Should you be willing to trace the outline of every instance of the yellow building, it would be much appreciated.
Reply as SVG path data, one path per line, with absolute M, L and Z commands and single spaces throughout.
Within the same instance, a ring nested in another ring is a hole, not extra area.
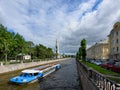
M 116 60 L 120 60 L 120 22 L 118 22 L 113 25 L 113 29 L 111 31 L 109 36 L 110 50 L 110 59 Z
M 87 59 L 95 59 L 95 45 L 91 46 L 91 47 L 87 49 L 87 57 L 86 55 Z
M 87 50 L 87 58 L 90 59 L 94 59 L 98 60 L 98 59 L 102 60 L 106 60 L 109 59 L 109 44 L 108 40 L 104 40 L 100 42 L 95 44 L 89 48 Z

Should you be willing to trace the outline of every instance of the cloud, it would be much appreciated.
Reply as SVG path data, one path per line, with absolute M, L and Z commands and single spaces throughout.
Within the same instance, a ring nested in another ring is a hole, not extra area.
M 115 1 L 113 0 L 13 0 L 1 0 L 0 3 L 0 14 L 1 14 L 0 18 L 0 22 L 2 23 L 10 29 L 11 29 L 15 32 L 17 32 L 24 36 L 26 40 L 30 40 L 37 44 L 40 43 L 45 45 L 48 47 L 52 47 L 54 50 L 55 46 L 55 41 L 57 37 L 59 40 L 60 52 L 63 53 L 75 53 L 80 45 L 80 43 L 81 39 L 86 38 L 89 46 L 101 40 L 102 39 L 106 38 L 112 28 L 112 27 L 115 22 L 120 20 L 119 15 L 120 17 L 120 8 L 119 6 L 120 0 Z
M 86 38 L 87 40 L 87 46 L 90 46 L 97 42 L 98 42 L 103 39 L 107 38 L 107 36 L 110 32 L 110 30 L 111 30 L 114 23 L 120 20 L 119 15 L 120 17 L 120 8 L 118 3 L 120 2 L 120 0 L 117 2 L 114 2 L 114 0 L 106 0 L 102 1 L 94 11 L 90 9 L 89 11 L 84 14 L 84 17 L 83 15 L 79 21 L 78 19 L 79 25 L 78 23 L 78 28 L 72 33 L 71 34 L 69 37 L 66 37 L 61 46 L 65 45 L 64 46 L 65 49 L 66 47 L 66 50 L 70 48 L 72 49 L 68 52 L 73 52 L 72 48 L 73 49 L 77 51 L 80 46 L 80 43 L 81 39 Z M 94 5 L 90 4 L 88 5 L 91 5 L 91 7 Z M 86 3 L 88 4 L 88 2 Z M 70 45 L 72 46 L 69 46 Z

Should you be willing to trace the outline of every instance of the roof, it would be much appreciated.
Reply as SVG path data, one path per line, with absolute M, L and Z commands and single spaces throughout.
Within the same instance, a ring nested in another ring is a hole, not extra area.
M 102 44 L 108 43 L 108 39 L 103 39 L 105 40 L 101 40 L 100 42 L 97 43 L 104 43 Z
M 113 29 L 111 30 L 109 35 L 107 36 L 110 37 L 110 35 L 114 33 L 116 30 L 120 30 L 120 29 L 117 28 L 120 28 L 120 22 L 116 22 L 113 26 Z
M 93 45 L 90 45 L 92 46 L 86 49 L 88 50 L 92 48 L 97 45 L 102 45 L 100 44 L 104 45 L 109 44 L 109 43 L 108 39 L 103 39 L 105 40 L 102 40 L 99 42 Z
M 23 70 L 22 73 L 37 73 L 41 71 L 38 70 L 29 69 L 27 70 Z
M 120 22 L 116 22 L 113 26 L 113 28 L 120 27 Z

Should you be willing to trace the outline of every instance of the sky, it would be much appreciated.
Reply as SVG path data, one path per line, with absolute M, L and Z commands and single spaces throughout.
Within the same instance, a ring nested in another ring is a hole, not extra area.
M 112 29 L 114 23 L 120 21 L 120 8 L 119 3 L 120 5 L 120 0 L 0 0 L 0 23 L 7 27 L 9 31 L 21 34 L 27 41 L 32 41 L 36 44 L 42 44 L 48 47 L 54 48 L 52 49 L 55 50 L 55 46 L 56 38 L 58 38 L 59 44 L 60 53 L 76 53 L 78 49 L 80 46 L 80 42 L 84 37 L 87 41 L 87 47 L 89 47 L 97 42 L 106 38 L 109 34 Z

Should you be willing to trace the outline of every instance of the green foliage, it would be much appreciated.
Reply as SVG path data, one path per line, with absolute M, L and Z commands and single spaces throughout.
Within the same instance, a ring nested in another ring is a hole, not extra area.
M 4 59 L 7 63 L 7 58 L 9 51 L 10 53 L 10 48 L 12 44 L 13 38 L 12 37 L 12 33 L 11 33 L 7 31 L 7 28 L 6 28 L 2 25 L 0 25 L 0 54 L 1 58 L 0 59 Z
M 25 41 L 25 39 L 18 33 L 16 33 L 16 34 L 12 32 L 8 32 L 6 27 L 5 27 L 2 25 L 0 25 L 0 60 L 5 60 L 6 63 L 7 61 L 7 59 L 16 59 L 16 56 L 21 53 L 24 54 L 28 54 L 32 56 L 32 58 L 37 58 L 35 59 L 39 58 L 43 59 L 48 58 L 53 58 L 54 54 L 51 48 L 48 48 L 43 45 L 39 44 L 40 45 L 33 45 L 35 44 L 31 41 Z
M 31 55 L 32 58 L 36 58 L 35 54 L 34 56 L 35 50 L 35 45 L 32 41 L 28 41 L 26 42 L 27 46 L 27 51 L 29 55 Z
M 77 52 L 76 55 L 76 60 L 79 60 L 79 52 Z
M 108 77 L 108 79 L 112 80 L 113 81 L 117 82 L 117 83 L 120 83 L 120 79 L 119 78 L 116 78 L 116 75 L 117 77 L 120 77 L 120 74 L 112 71 L 110 70 L 107 70 L 99 66 L 97 66 L 97 65 L 90 63 L 89 62 L 81 61 L 82 63 L 85 64 L 87 67 L 92 68 L 95 70 L 104 75 L 109 75 L 114 77 Z M 115 78 L 114 78 L 115 77 Z
M 116 82 L 116 83 L 120 84 L 120 78 L 116 78 L 108 77 L 108 79 L 109 79 Z
M 14 57 L 20 53 L 27 53 L 27 49 L 26 51 L 27 45 L 25 39 L 24 39 L 22 35 L 21 37 L 21 35 L 17 33 L 18 34 L 13 34 L 13 38 L 11 50 L 10 55 L 11 53 L 10 57 Z
M 84 40 L 81 40 L 80 47 L 76 55 L 76 59 L 78 60 L 82 60 L 80 59 L 85 60 L 86 60 L 86 39 L 82 39 Z
M 83 39 L 81 42 L 81 52 L 82 60 L 86 60 L 86 39 Z
M 89 67 L 90 67 L 103 74 L 107 75 L 120 76 L 120 74 L 117 73 L 109 70 L 107 70 L 101 67 L 94 64 L 88 62 L 82 61 L 82 63 L 83 63 Z
M 53 58 L 54 54 L 51 48 L 48 48 L 40 44 L 38 45 L 36 45 L 35 48 L 35 53 L 36 57 L 40 58 L 41 59 L 49 58 Z

